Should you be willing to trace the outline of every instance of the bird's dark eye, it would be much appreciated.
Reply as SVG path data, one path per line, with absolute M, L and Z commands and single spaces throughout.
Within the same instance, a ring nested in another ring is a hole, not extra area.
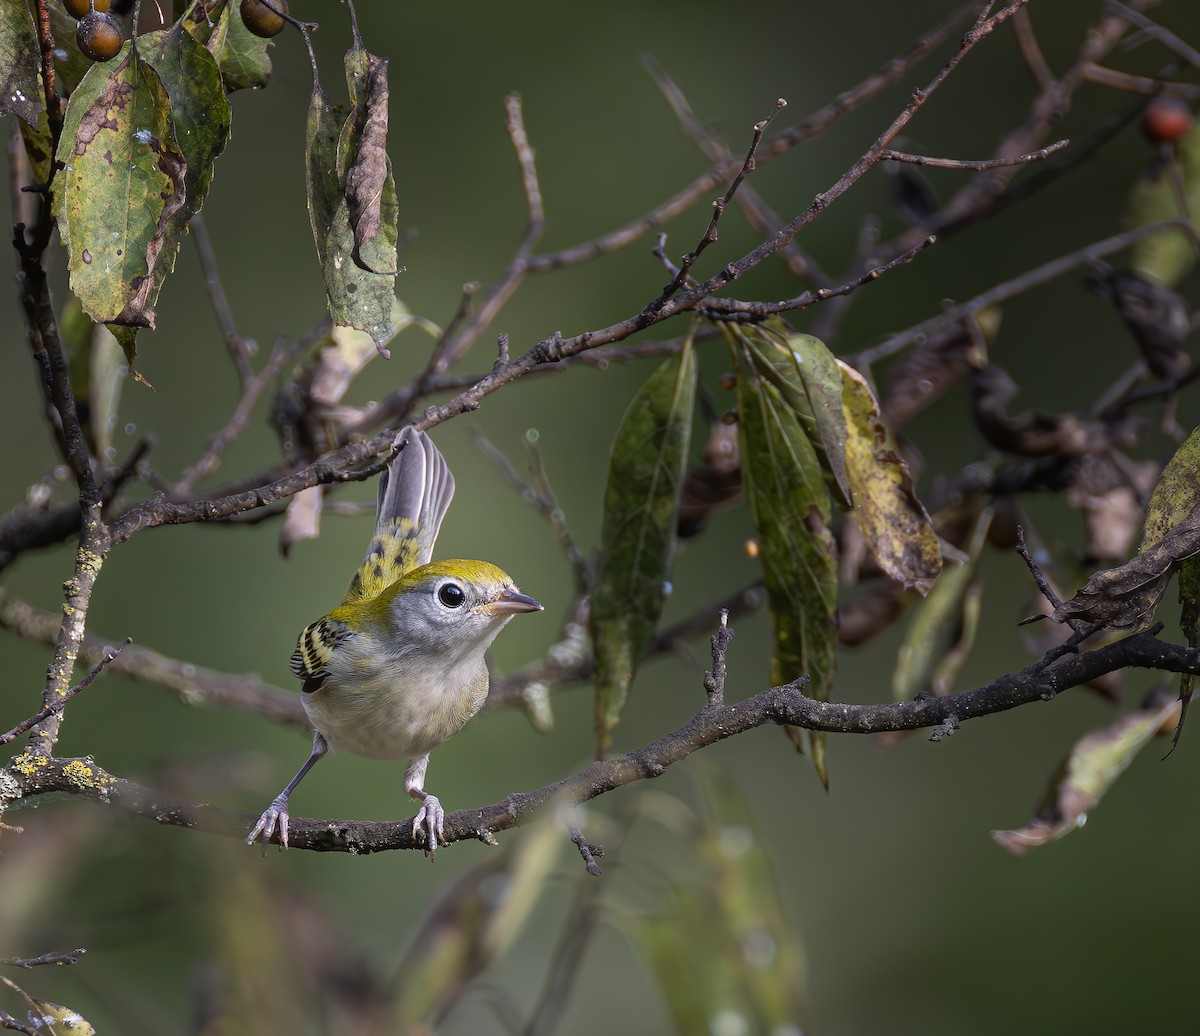
M 465 594 L 461 587 L 453 583 L 447 583 L 438 590 L 438 598 L 443 605 L 449 608 L 458 608 L 465 602 Z

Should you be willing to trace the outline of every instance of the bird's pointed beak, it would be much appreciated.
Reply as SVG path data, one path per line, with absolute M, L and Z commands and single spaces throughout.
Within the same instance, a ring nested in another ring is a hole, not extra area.
M 507 616 L 544 610 L 544 606 L 531 597 L 513 589 L 504 589 L 496 599 L 479 606 L 477 610 L 491 616 Z

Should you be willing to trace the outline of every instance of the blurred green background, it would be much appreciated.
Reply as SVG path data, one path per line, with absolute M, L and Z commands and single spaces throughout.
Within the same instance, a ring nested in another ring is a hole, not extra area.
M 988 833 L 1024 823 L 1060 758 L 1079 735 L 1116 717 L 1115 708 L 1083 690 L 972 725 L 938 746 L 916 737 L 887 752 L 867 738 L 832 738 L 828 795 L 778 731 L 761 729 L 692 757 L 655 782 L 622 789 L 588 807 L 589 832 L 604 842 L 604 819 L 629 824 L 636 796 L 669 794 L 695 805 L 700 776 L 741 790 L 775 866 L 785 924 L 806 948 L 810 1031 L 833 1034 L 1182 1031 L 1200 1015 L 1182 980 L 1197 914 L 1187 877 L 1200 845 L 1190 791 L 1200 774 L 1195 731 L 1166 764 L 1151 745 L 1081 831 L 1016 861 Z M 415 228 L 397 291 L 412 310 L 444 324 L 469 279 L 488 283 L 501 273 L 524 227 L 524 200 L 502 118 L 505 92 L 520 91 L 549 215 L 543 252 L 592 237 L 643 213 L 706 168 L 641 66 L 650 50 L 735 153 L 781 95 L 788 126 L 875 70 L 953 9 L 949 2 L 829 4 L 638 4 L 620 0 L 599 6 L 359 3 L 366 46 L 391 59 L 391 147 L 404 225 Z M 322 983 L 241 943 L 277 926 L 281 895 L 314 918 L 313 938 L 386 975 L 449 883 L 497 850 L 464 842 L 441 852 L 432 867 L 417 855 L 268 854 L 63 800 L 8 816 L 27 831 L 0 844 L 0 955 L 86 945 L 83 964 L 17 976 L 32 993 L 76 1007 L 104 1033 L 187 1032 L 207 992 L 254 979 L 229 970 L 252 959 L 309 1017 L 280 1031 L 339 1031 L 322 1017 Z M 88 629 L 203 665 L 293 686 L 285 665 L 297 631 L 335 602 L 362 551 L 371 520 L 326 516 L 321 538 L 280 557 L 277 524 L 156 529 L 115 550 L 97 585 Z M 477 427 L 517 461 L 532 428 L 577 541 L 595 547 L 608 443 L 629 397 L 651 369 L 645 364 L 529 376 L 435 433 L 459 481 L 438 553 L 491 559 L 548 607 L 545 615 L 513 623 L 494 651 L 502 673 L 545 652 L 571 595 L 569 571 L 547 529 L 470 443 Z M 238 328 L 268 348 L 276 335 L 299 335 L 321 319 L 324 302 L 305 209 L 302 146 L 310 73 L 297 35 L 280 36 L 269 90 L 234 95 L 233 136 L 204 212 Z M 834 348 L 849 353 L 1041 262 L 1122 229 L 1123 195 L 1154 153 L 1133 127 L 1080 170 L 1023 205 L 942 244 L 859 294 Z M 181 705 L 168 693 L 108 675 L 70 707 L 59 754 L 91 754 L 110 771 L 233 808 L 260 811 L 306 756 L 307 738 L 243 715 Z M 117 441 L 120 456 L 145 432 L 158 438 L 149 462 L 174 479 L 225 421 L 238 389 L 188 244 L 158 306 L 159 331 L 140 337 L 141 367 L 156 391 L 125 385 Z M 670 901 L 698 864 L 667 826 L 642 817 L 605 862 L 603 912 L 559 1031 L 580 1034 L 669 1032 L 670 1017 L 626 920 Z M 993 354 L 1024 387 L 1018 407 L 1083 408 L 1135 355 L 1125 330 L 1077 273 L 1009 304 Z M 451 810 L 553 782 L 590 759 L 590 695 L 578 687 L 555 698 L 556 729 L 539 735 L 519 713 L 485 714 L 434 755 L 428 782 Z M 485 371 L 501 330 L 517 354 L 556 329 L 569 336 L 634 314 L 665 282 L 650 239 L 594 263 L 530 281 L 462 368 Z M 1025 111 L 1035 89 L 1007 28 L 978 48 L 910 126 L 909 149 L 956 157 L 985 157 Z M 567 839 L 527 929 L 446 1018 L 443 1033 L 501 1032 L 505 1011 L 524 1017 L 537 999 L 581 868 Z M 952 43 L 882 97 L 755 176 L 753 183 L 785 219 L 834 181 L 951 53 Z M 3 499 L 8 508 L 55 466 L 12 290 L 0 294 L 9 358 L 0 386 Z M 411 814 L 398 767 L 341 756 L 323 763 L 293 800 L 299 816 L 384 818 Z M 990 552 L 979 642 L 958 687 L 979 684 L 1032 658 L 1015 621 L 1031 610 L 1032 586 L 1017 556 Z M 680 553 L 668 622 L 752 580 L 747 515 L 732 509 Z M 704 700 L 697 657 L 656 659 L 639 674 L 616 746 L 630 749 L 684 723 Z M 885 237 L 901 228 L 875 170 L 803 235 L 800 243 L 833 272 L 845 269 L 864 215 L 878 214 Z M 982 452 L 960 389 L 909 428 L 931 473 L 952 473 Z M 35 709 L 50 650 L 3 635 L 2 728 Z M 886 701 L 900 629 L 841 657 L 837 697 L 854 702 Z M 25 556 L 5 574 L 7 590 L 53 611 L 73 556 L 66 547 Z M 1033 20 L 1053 68 L 1068 62 L 1100 4 L 1032 3 Z M 763 615 L 739 621 L 730 656 L 730 697 L 748 696 L 766 686 L 770 631 Z M 293 12 L 322 23 L 315 39 L 326 90 L 338 95 L 349 32 L 341 4 L 296 0 Z M 411 331 L 358 380 L 355 401 L 382 397 L 420 370 L 429 339 Z M 1085 85 L 1055 135 L 1081 136 L 1130 99 Z M 220 473 L 226 477 L 273 463 L 277 448 L 261 412 Z M 705 275 L 757 243 L 734 209 L 698 270 Z M 799 292 L 781 264 L 767 264 L 737 286 L 738 297 L 774 299 Z M 1054 502 L 1031 507 L 1042 533 L 1079 552 L 1080 523 Z M 688 251 L 709 218 L 703 205 L 669 227 L 668 253 Z M 1178 0 L 1156 12 L 1176 32 L 1200 43 L 1200 11 Z M 1172 60 L 1151 42 L 1114 62 L 1153 73 Z M 725 355 L 714 345 L 703 356 L 705 384 L 718 397 Z M 964 174 L 932 171 L 929 178 L 945 198 Z M 754 1031 L 726 1017 L 713 1023 L 718 1036 Z M 1136 672 L 1127 680 L 1130 704 L 1153 679 Z M 339 497 L 369 500 L 374 487 L 351 484 Z M 1180 420 L 1192 428 L 1198 408 L 1185 399 Z M 1160 435 L 1145 455 L 1170 452 Z

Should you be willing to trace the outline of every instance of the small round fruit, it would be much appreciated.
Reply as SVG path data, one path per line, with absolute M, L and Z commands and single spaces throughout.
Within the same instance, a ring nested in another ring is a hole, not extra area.
M 121 22 L 110 13 L 90 12 L 81 18 L 78 24 L 76 36 L 79 48 L 85 56 L 94 61 L 108 61 L 116 55 L 124 42 L 124 34 Z
M 1179 98 L 1167 97 L 1157 97 L 1147 105 L 1142 116 L 1142 126 L 1144 134 L 1152 141 L 1160 143 L 1176 141 L 1191 129 L 1193 116 L 1188 103 Z
M 92 8 L 91 0 L 63 0 L 63 5 L 69 14 L 78 19 L 86 15 Z M 110 0 L 95 0 L 94 9 L 99 12 L 106 12 L 110 6 Z
M 285 22 L 279 12 L 286 14 L 289 9 L 286 0 L 270 0 L 271 7 L 259 0 L 241 0 L 240 12 L 243 23 L 250 32 L 257 36 L 268 39 L 274 37 L 283 29 Z

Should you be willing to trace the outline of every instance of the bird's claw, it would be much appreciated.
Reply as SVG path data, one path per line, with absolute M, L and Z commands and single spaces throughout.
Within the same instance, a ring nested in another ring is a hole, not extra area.
M 246 843 L 251 846 L 261 839 L 263 855 L 265 855 L 267 847 L 277 833 L 280 849 L 288 849 L 288 799 L 282 795 L 275 798 L 270 806 L 263 813 L 246 838 Z
M 439 844 L 446 844 L 444 833 L 445 812 L 436 796 L 429 793 L 425 793 L 419 810 L 414 818 L 412 832 L 414 840 L 425 843 L 425 854 L 430 860 L 434 858 Z

